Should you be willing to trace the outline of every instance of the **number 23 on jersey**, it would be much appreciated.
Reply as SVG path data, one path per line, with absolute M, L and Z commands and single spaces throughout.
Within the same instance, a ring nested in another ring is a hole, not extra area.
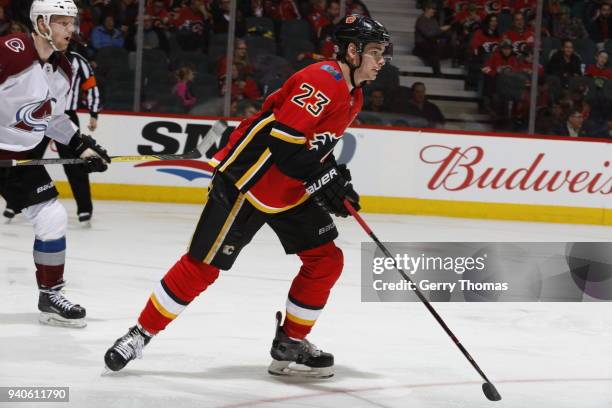
M 313 117 L 318 117 L 324 109 L 331 101 L 324 93 L 316 89 L 311 85 L 307 83 L 302 83 L 299 88 L 304 91 L 292 97 L 290 101 L 302 108 L 305 108 Z

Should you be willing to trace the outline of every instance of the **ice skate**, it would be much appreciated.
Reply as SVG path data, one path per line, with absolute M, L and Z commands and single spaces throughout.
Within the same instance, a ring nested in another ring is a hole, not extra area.
M 86 313 L 86 309 L 78 304 L 74 304 L 67 299 L 60 290 L 64 285 L 59 285 L 52 288 L 40 290 L 38 307 L 41 313 L 39 317 L 39 322 L 43 324 L 55 326 L 77 328 L 82 328 L 86 327 L 86 323 L 85 319 Z
M 5 219 L 5 223 L 7 224 L 11 223 L 14 218 L 16 214 L 15 211 L 9 208 L 5 208 L 4 212 L 3 210 L 3 215 Z
M 277 322 L 275 335 L 270 353 L 273 359 L 267 371 L 273 375 L 284 376 L 310 378 L 328 378 L 334 375 L 333 364 L 334 366 L 334 358 L 332 354 L 321 351 L 314 345 L 305 339 L 299 340 L 295 340 L 286 335 L 281 327 L 282 313 L 277 311 L 276 318 Z
M 137 325 L 130 328 L 128 333 L 116 340 L 113 346 L 107 350 L 104 357 L 106 368 L 111 371 L 118 371 L 122 369 L 131 361 L 137 358 L 142 358 L 142 350 L 148 343 L 152 336 L 138 325 Z
M 81 227 L 82 228 L 86 229 L 91 228 L 92 224 L 91 223 L 92 214 L 88 212 L 83 212 L 85 213 L 81 213 L 77 214 L 78 220 Z

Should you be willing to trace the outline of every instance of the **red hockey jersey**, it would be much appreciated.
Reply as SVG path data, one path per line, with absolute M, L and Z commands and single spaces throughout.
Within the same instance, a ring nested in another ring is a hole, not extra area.
M 267 97 L 260 112 L 241 122 L 231 135 L 228 144 L 213 156 L 210 163 L 219 171 L 230 178 L 252 205 L 264 212 L 275 213 L 287 210 L 303 202 L 308 198 L 302 182 L 315 175 L 324 160 L 329 160 L 334 147 L 346 129 L 355 119 L 363 104 L 363 95 L 361 89 L 349 90 L 339 65 L 333 60 L 313 64 L 292 75 L 279 90 Z

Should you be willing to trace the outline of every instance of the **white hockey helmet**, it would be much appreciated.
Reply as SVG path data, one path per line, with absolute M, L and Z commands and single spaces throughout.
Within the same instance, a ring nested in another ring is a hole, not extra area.
M 30 10 L 30 20 L 36 33 L 49 41 L 55 50 L 55 46 L 52 41 L 51 36 L 50 20 L 52 15 L 63 16 L 67 16 L 77 18 L 78 14 L 78 10 L 73 0 L 33 0 Z M 39 31 L 37 21 L 39 17 L 42 17 L 44 25 L 50 33 L 48 34 L 44 34 Z

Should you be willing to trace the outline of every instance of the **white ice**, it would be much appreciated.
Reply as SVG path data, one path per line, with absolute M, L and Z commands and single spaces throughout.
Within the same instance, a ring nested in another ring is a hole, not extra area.
M 324 312 L 309 339 L 336 355 L 336 376 L 327 381 L 287 381 L 266 374 L 276 310 L 283 310 L 288 287 L 300 264 L 294 256 L 285 256 L 274 234 L 266 226 L 240 256 L 234 268 L 226 273 L 146 348 L 143 359 L 132 362 L 123 372 L 102 377 L 104 351 L 134 323 L 153 287 L 186 248 L 201 210 L 197 205 L 97 202 L 92 230 L 80 230 L 74 217 L 70 219 L 66 273 L 68 298 L 87 306 L 89 327 L 81 330 L 42 326 L 37 323 L 37 296 L 32 260 L 32 230 L 22 216 L 10 225 L 0 225 L 0 386 L 70 386 L 70 404 L 42 404 L 46 406 L 95 407 L 389 407 L 435 407 L 612 408 L 612 316 L 610 303 L 439 303 L 435 306 L 500 391 L 504 400 L 494 403 L 484 399 L 480 378 L 420 303 L 360 303 L 360 243 L 369 239 L 352 219 L 339 220 L 339 244 L 345 252 L 345 269 Z M 483 221 L 463 219 L 363 214 L 380 239 L 388 241 L 612 241 L 612 227 Z M 40 403 L 0 403 L 0 407 L 41 407 Z M 63 201 L 71 215 L 75 212 L 73 201 Z

